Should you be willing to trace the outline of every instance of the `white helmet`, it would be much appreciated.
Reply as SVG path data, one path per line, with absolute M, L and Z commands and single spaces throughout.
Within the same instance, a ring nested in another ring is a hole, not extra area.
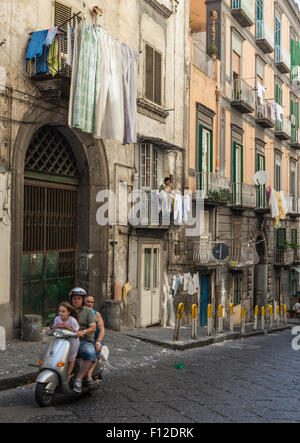
M 85 298 L 86 300 L 87 295 L 86 291 L 82 288 L 73 288 L 69 293 L 68 297 L 69 297 L 70 302 L 72 303 L 72 297 L 75 296 L 82 296 L 83 300 L 83 305 L 85 302 Z

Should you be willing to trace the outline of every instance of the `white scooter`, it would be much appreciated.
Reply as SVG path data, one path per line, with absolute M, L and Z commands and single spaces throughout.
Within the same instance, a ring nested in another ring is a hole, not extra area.
M 52 335 L 56 338 L 50 341 L 46 349 L 43 360 L 39 362 L 39 374 L 36 380 L 35 395 L 36 402 L 42 407 L 47 407 L 52 405 L 56 393 L 78 395 L 73 390 L 73 384 L 76 377 L 80 370 L 82 364 L 82 360 L 76 358 L 76 363 L 69 383 L 68 379 L 68 365 L 70 349 L 70 344 L 69 339 L 76 336 L 76 333 L 63 329 L 57 329 Z M 92 375 L 95 382 L 93 386 L 88 386 L 83 380 L 82 389 L 82 395 L 99 387 L 101 383 L 101 375 L 103 371 L 103 366 L 99 360 Z

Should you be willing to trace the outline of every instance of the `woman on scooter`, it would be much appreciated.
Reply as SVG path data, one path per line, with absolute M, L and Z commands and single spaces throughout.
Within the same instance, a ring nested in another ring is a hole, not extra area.
M 53 329 L 67 329 L 72 332 L 76 332 L 79 330 L 78 317 L 77 313 L 71 304 L 67 302 L 62 302 L 59 306 L 59 316 L 56 317 L 54 321 Z M 75 337 L 70 339 L 70 347 L 71 345 L 68 367 L 68 379 L 70 379 L 72 373 L 75 365 L 76 358 L 80 344 L 79 337 Z

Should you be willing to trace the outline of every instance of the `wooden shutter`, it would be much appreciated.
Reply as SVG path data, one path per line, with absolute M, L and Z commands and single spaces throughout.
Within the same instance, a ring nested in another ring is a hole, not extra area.
M 160 53 L 154 50 L 155 54 L 155 68 L 154 89 L 154 102 L 159 105 L 161 105 L 162 101 L 161 99 L 162 91 L 162 57 Z
M 157 51 L 150 46 L 146 44 L 146 59 L 145 63 L 146 67 L 145 72 L 145 98 L 159 105 L 163 104 L 162 103 L 162 55 Z
M 72 15 L 72 8 L 65 5 L 59 2 L 55 1 L 54 10 L 54 26 L 60 26 L 67 21 L 71 19 Z M 67 24 L 65 24 L 62 28 L 63 31 L 67 32 Z

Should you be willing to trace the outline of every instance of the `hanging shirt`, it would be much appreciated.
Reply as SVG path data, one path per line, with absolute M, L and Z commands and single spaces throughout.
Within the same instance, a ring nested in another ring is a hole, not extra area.
M 58 31 L 58 27 L 54 27 L 54 28 L 48 30 L 48 33 L 44 43 L 45 46 L 48 47 L 51 45 L 52 45 L 54 37 L 55 37 Z
M 136 143 L 137 141 L 137 63 L 139 55 L 138 51 L 133 50 L 123 43 L 121 47 L 122 53 L 122 74 L 124 97 L 124 140 L 123 144 Z

